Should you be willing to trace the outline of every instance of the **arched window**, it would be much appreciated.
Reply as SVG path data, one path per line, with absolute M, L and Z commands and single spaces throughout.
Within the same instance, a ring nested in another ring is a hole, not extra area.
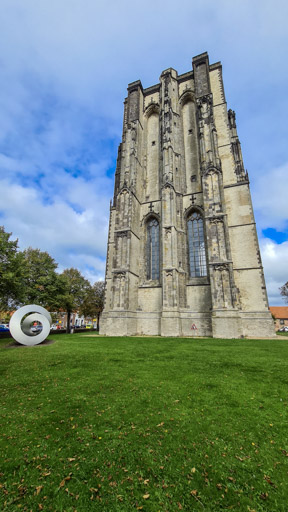
M 155 280 L 159 279 L 159 266 L 160 268 L 159 261 L 159 221 L 155 218 L 150 218 L 147 223 L 147 279 L 151 280 Z
M 194 211 L 189 217 L 187 222 L 188 240 L 189 268 L 190 273 L 190 277 L 203 277 L 207 276 L 206 254 L 205 247 L 204 232 L 203 223 L 203 219 L 200 213 Z

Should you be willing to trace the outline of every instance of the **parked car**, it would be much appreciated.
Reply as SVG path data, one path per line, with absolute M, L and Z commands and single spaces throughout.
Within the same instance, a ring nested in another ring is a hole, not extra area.
M 32 326 L 31 328 L 31 332 L 36 333 L 38 333 L 42 331 L 43 327 L 42 325 L 35 325 L 37 326 Z
M 9 330 L 9 324 L 0 324 L 0 332 L 8 332 Z

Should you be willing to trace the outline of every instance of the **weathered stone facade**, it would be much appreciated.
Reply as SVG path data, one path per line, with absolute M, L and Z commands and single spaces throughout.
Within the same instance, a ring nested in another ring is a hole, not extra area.
M 266 290 L 249 188 L 248 176 L 244 169 L 240 144 L 237 133 L 234 111 L 227 109 L 222 80 L 222 68 L 220 63 L 209 65 L 208 54 L 204 53 L 192 59 L 193 70 L 180 76 L 172 67 L 162 73 L 158 84 L 143 90 L 140 80 L 129 84 L 124 110 L 123 137 L 119 149 L 115 179 L 114 201 L 111 205 L 106 274 L 106 300 L 101 325 L 101 334 L 118 335 L 207 336 L 233 338 L 245 336 L 273 337 L 275 332 L 268 306 Z

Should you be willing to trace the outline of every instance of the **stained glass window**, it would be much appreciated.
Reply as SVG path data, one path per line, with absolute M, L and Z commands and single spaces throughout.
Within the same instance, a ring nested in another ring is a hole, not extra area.
M 189 265 L 190 277 L 202 277 L 207 276 L 206 254 L 204 236 L 203 219 L 200 213 L 196 212 L 193 212 L 187 221 L 188 239 Z
M 151 218 L 147 223 L 147 279 L 152 280 L 159 279 L 159 266 L 160 268 L 159 261 L 159 223 L 156 218 Z

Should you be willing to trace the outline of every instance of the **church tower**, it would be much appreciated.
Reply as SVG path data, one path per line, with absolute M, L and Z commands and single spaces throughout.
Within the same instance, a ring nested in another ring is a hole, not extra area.
M 238 138 L 234 112 L 227 109 L 223 85 L 221 63 L 209 65 L 207 52 L 192 59 L 193 70 L 181 75 L 171 68 L 162 72 L 159 83 L 143 90 L 140 80 L 129 84 L 124 109 L 123 135 L 118 154 L 113 202 L 111 206 L 107 258 L 105 307 L 102 315 L 101 334 L 113 335 L 212 336 L 218 338 L 236 338 L 247 336 L 271 337 L 275 335 L 273 323 L 268 307 L 267 296 L 250 194 L 248 176 L 243 164 L 240 142 Z

